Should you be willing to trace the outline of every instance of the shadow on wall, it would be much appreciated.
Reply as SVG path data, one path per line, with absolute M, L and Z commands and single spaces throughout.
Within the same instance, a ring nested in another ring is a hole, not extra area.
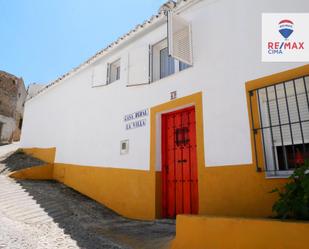
M 1 161 L 0 162 L 0 174 L 5 174 L 10 172 L 27 168 L 35 166 L 39 166 L 45 164 L 45 162 L 39 159 L 30 156 L 26 154 L 20 150 L 18 150 L 12 154 Z
M 76 241 L 79 247 L 92 249 L 97 248 L 143 248 L 147 249 L 160 248 L 169 248 L 169 244 L 175 233 L 175 222 L 163 220 L 151 222 L 138 221 L 127 219 L 116 214 L 112 211 L 102 205 L 55 181 L 42 181 L 20 180 L 17 181 L 20 185 L 40 206 L 52 218 L 54 222 Z

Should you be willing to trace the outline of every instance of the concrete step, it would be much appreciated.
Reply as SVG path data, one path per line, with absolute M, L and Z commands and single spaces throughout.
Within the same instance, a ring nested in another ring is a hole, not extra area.
M 55 217 L 63 217 L 67 215 L 67 211 L 59 208 L 57 208 L 57 202 L 53 201 L 46 201 L 46 207 L 48 210 L 48 212 L 45 211 L 43 207 L 41 207 L 31 195 L 27 192 L 15 181 L 7 177 L 0 175 L 0 212 L 2 212 L 12 219 L 28 224 L 44 224 L 53 220 L 49 213 Z
M 32 205 L 32 200 L 35 204 L 36 203 L 34 199 L 33 201 L 33 198 L 29 196 L 14 196 L 17 198 L 13 198 L 9 200 L 0 200 L 0 207 L 7 208 L 11 207 L 11 206 L 16 204 L 17 205 L 22 205 L 20 206 L 27 205 Z
M 30 197 L 28 193 L 21 191 L 16 191 L 12 192 L 9 190 L 7 190 L 8 191 L 7 194 L 8 195 L 0 196 L 0 201 L 8 201 L 16 198 L 20 196 L 21 197 L 28 196 Z M 6 191 L 6 190 L 2 190 L 2 191 Z

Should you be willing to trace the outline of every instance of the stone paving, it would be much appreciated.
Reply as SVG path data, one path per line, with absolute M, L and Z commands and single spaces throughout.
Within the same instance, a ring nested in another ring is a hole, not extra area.
M 0 145 L 0 160 L 8 154 L 12 153 L 18 149 L 19 147 L 19 142 L 14 142 L 14 143 L 6 145 Z
M 121 249 L 119 248 L 154 249 L 167 248 L 175 233 L 175 222 L 172 220 L 159 220 L 151 222 L 139 221 L 127 219 L 116 214 L 102 205 L 55 181 L 32 181 L 28 180 L 16 181 L 6 176 L 6 174 L 0 174 L 0 249 L 7 248 L 21 249 L 78 248 L 85 248 L 89 249 L 102 248 Z

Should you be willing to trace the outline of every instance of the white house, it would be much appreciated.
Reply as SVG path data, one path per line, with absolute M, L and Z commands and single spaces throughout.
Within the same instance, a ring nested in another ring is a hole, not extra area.
M 269 216 L 275 197 L 267 192 L 284 182 L 295 166 L 308 156 L 309 143 L 308 114 L 309 64 L 296 62 L 261 62 L 261 25 L 262 13 L 309 12 L 309 2 L 305 0 L 290 1 L 286 0 L 188 0 L 175 3 L 168 2 L 159 13 L 135 28 L 79 66 L 53 82 L 26 103 L 21 144 L 25 148 L 56 148 L 53 177 L 128 217 L 144 219 L 153 219 L 157 217 L 173 217 L 181 213 L 190 213 L 253 216 Z

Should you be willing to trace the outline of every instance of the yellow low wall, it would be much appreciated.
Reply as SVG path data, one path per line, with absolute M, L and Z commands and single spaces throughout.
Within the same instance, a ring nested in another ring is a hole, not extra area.
M 256 172 L 254 165 L 240 165 L 238 166 L 204 167 L 199 174 L 199 214 L 206 215 L 242 217 L 260 217 L 265 218 L 273 215 L 272 210 L 273 203 L 278 199 L 278 194 L 269 192 L 278 187 L 282 187 L 289 179 L 266 179 L 264 172 Z
M 223 217 L 198 216 L 178 215 L 176 223 L 176 237 L 172 244 L 171 249 L 301 249 L 308 248 L 309 242 L 309 238 L 308 234 L 309 230 L 309 222 L 296 222 L 264 219 L 231 218 Z
M 101 167 L 94 167 L 63 164 L 54 163 L 54 167 L 53 178 L 78 191 L 103 204 L 118 213 L 122 215 L 130 218 L 147 220 L 151 220 L 155 219 L 155 175 L 148 171 Z
M 46 169 L 45 168 L 32 170 L 28 169 L 24 171 L 12 174 L 12 177 L 23 179 L 55 179 L 65 184 L 105 205 L 120 214 L 130 218 L 150 220 L 161 217 L 162 202 L 161 189 L 161 173 L 153 170 L 148 171 L 134 170 L 115 168 L 84 166 L 66 164 L 54 163 L 56 148 L 27 148 L 22 150 L 28 154 L 54 164 L 54 168 Z M 267 217 L 272 215 L 272 206 L 279 195 L 269 193 L 272 189 L 282 186 L 288 179 L 265 179 L 265 174 L 260 172 L 256 172 L 253 164 L 247 165 L 212 167 L 205 167 L 203 160 L 199 168 L 199 214 L 204 215 L 254 217 Z M 50 177 L 50 171 L 52 171 L 52 177 Z
M 51 148 L 38 148 L 34 147 L 32 148 L 22 148 L 22 150 L 24 153 L 36 158 L 37 158 L 48 163 L 54 163 L 55 159 L 56 149 L 55 147 Z
M 52 180 L 53 178 L 53 165 L 51 164 L 44 164 L 44 165 L 32 167 L 16 171 L 13 172 L 8 175 L 11 177 L 17 179 L 21 179 L 40 180 Z
M 156 218 L 156 200 L 155 196 L 156 180 L 155 173 L 150 171 L 122 169 L 120 168 L 96 167 L 54 163 L 56 148 L 24 148 L 22 152 L 47 162 L 48 164 L 41 166 L 28 168 L 11 173 L 10 177 L 18 179 L 53 179 L 63 183 L 68 186 L 108 207 L 118 213 L 129 218 L 147 220 L 152 220 Z

